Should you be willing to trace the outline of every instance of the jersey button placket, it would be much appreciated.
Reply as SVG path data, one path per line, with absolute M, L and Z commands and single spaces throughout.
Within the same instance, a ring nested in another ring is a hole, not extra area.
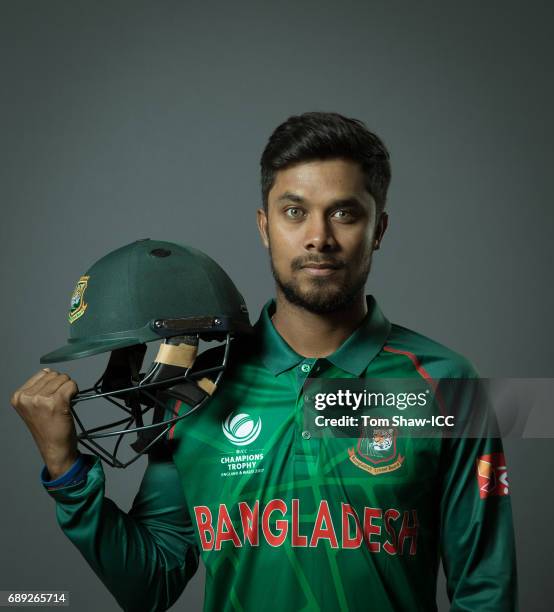
M 304 429 L 304 402 L 309 400 L 309 394 L 305 394 L 304 388 L 307 379 L 312 378 L 319 369 L 317 364 L 317 360 L 305 360 L 296 367 L 298 384 L 296 408 L 297 412 L 296 422 L 295 463 L 295 476 L 298 478 L 309 478 L 314 468 L 314 464 L 317 460 L 317 452 L 318 446 L 317 441 L 313 439 L 311 433 Z

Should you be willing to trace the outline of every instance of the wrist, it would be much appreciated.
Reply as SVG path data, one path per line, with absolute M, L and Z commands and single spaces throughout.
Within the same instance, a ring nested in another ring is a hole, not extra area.
M 45 459 L 45 465 L 51 480 L 56 480 L 70 470 L 80 456 L 80 452 L 76 450 L 60 458 Z

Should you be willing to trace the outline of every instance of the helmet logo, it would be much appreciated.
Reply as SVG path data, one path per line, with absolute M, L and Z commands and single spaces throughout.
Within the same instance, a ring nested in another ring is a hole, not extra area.
M 74 322 L 83 315 L 88 306 L 84 300 L 84 293 L 88 284 L 89 276 L 81 276 L 77 284 L 71 297 L 70 308 L 68 315 L 68 320 L 71 325 Z
M 245 413 L 234 413 L 229 414 L 229 415 L 222 424 L 222 430 L 227 439 L 237 446 L 242 446 L 254 442 L 259 435 L 262 427 L 261 417 L 258 417 L 257 419 Z

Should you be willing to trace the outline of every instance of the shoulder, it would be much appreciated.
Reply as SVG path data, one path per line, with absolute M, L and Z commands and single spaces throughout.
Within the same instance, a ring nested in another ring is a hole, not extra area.
M 422 334 L 410 329 L 396 324 L 392 324 L 390 332 L 382 350 L 386 354 L 411 361 L 413 367 L 419 370 L 422 375 L 427 375 L 433 378 L 474 378 L 479 376 L 473 364 L 468 358 L 452 349 Z

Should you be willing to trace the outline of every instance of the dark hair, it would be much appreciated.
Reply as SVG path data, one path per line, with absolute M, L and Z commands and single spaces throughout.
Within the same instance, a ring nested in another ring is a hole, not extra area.
M 308 112 L 303 114 L 290 117 L 273 131 L 261 156 L 261 182 L 263 206 L 267 210 L 269 192 L 274 185 L 276 172 L 297 163 L 323 159 L 343 158 L 360 163 L 365 178 L 366 190 L 375 198 L 378 215 L 384 209 L 391 176 L 389 153 L 380 138 L 368 130 L 363 121 L 345 117 L 337 113 L 315 112 Z

